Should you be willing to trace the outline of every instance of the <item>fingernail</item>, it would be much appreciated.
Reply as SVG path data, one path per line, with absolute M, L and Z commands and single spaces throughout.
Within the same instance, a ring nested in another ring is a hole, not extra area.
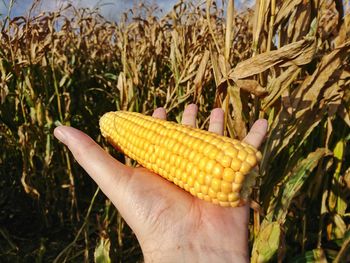
M 66 144 L 66 137 L 65 133 L 62 128 L 64 127 L 62 126 L 57 127 L 54 131 L 54 136 L 60 141 L 64 144 Z
M 212 110 L 211 113 L 211 118 L 215 119 L 220 118 L 224 115 L 224 111 L 220 108 L 216 108 Z

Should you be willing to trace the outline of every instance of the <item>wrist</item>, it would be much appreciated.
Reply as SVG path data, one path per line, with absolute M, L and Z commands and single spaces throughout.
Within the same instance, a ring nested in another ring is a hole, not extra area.
M 203 245 L 197 245 L 189 244 L 187 245 L 177 245 L 171 248 L 166 249 L 161 247 L 155 248 L 143 248 L 144 261 L 145 263 L 156 262 L 168 263 L 175 262 L 196 262 L 207 263 L 218 262 L 223 263 L 227 262 L 244 263 L 249 262 L 249 256 L 247 253 L 243 253 L 234 249 L 234 245 L 232 245 L 232 249 L 230 249 L 219 247 L 211 247 Z

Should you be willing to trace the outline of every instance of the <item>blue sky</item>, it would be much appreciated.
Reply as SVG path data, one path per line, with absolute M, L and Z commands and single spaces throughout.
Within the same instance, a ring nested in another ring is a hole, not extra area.
M 40 2 L 39 9 L 42 11 L 50 11 L 57 10 L 60 6 L 65 5 L 70 2 L 74 3 L 75 6 L 82 7 L 88 7 L 93 8 L 100 5 L 102 14 L 109 19 L 117 19 L 120 15 L 120 14 L 129 9 L 135 4 L 136 4 L 140 1 L 132 0 L 41 0 Z M 32 4 L 33 0 L 13 0 L 14 3 L 11 15 L 12 17 L 16 16 L 25 15 L 28 10 Z M 162 9 L 164 13 L 168 12 L 172 7 L 179 0 L 147 0 L 151 3 L 156 3 Z M 12 0 L 0 0 L 0 14 L 7 14 L 7 8 L 10 4 Z M 234 0 L 239 5 L 251 5 L 255 0 Z

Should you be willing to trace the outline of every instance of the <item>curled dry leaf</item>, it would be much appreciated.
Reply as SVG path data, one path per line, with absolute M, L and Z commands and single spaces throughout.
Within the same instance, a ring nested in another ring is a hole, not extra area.
M 229 74 L 229 78 L 235 80 L 247 78 L 265 71 L 270 68 L 277 65 L 281 67 L 295 64 L 296 65 L 304 65 L 310 63 L 314 55 L 316 46 L 316 42 L 314 38 L 305 38 L 305 39 L 285 46 L 277 50 L 267 52 L 257 55 L 238 64 Z

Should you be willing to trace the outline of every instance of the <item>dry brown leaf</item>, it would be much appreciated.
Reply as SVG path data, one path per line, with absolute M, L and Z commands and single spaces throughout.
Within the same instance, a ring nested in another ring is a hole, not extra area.
M 321 90 L 326 84 L 329 80 L 330 81 L 334 82 L 334 79 L 340 80 L 341 72 L 340 68 L 343 64 L 344 58 L 350 55 L 350 42 L 348 42 L 340 47 L 336 49 L 328 55 L 324 56 L 319 66 L 315 71 L 313 75 L 305 80 L 300 88 L 295 92 L 292 100 L 294 101 L 293 106 L 294 109 L 298 109 L 296 116 L 297 118 L 301 115 L 307 110 L 301 103 L 309 102 L 311 108 L 320 102 L 314 98 L 318 98 L 321 93 L 322 96 Z
M 289 21 L 288 30 L 288 34 L 290 41 L 291 42 L 295 42 L 300 40 L 307 35 L 310 30 L 311 20 L 312 16 L 311 15 L 311 4 L 312 3 L 303 1 L 296 9 L 294 18 Z
M 193 82 L 193 83 L 195 87 L 195 97 L 197 101 L 198 101 L 202 91 L 202 82 L 206 71 L 210 53 L 208 50 L 206 50 L 199 65 L 196 76 Z
M 265 159 L 268 160 L 275 157 L 279 153 L 289 144 L 296 144 L 297 148 L 306 139 L 327 113 L 334 114 L 342 102 L 342 97 L 344 86 L 339 86 L 343 80 L 341 80 L 341 73 L 345 65 L 342 65 L 343 58 L 349 56 L 350 52 L 350 41 L 348 43 L 330 53 L 323 58 L 315 72 L 304 81 L 295 91 L 291 96 L 290 100 L 292 101 L 293 114 L 291 115 L 286 108 L 282 108 L 276 117 L 271 128 L 271 133 L 267 144 L 271 151 L 266 154 Z
M 233 127 L 235 135 L 242 141 L 247 134 L 247 131 L 245 123 L 243 119 L 243 108 L 241 99 L 240 94 L 240 89 L 236 86 L 228 85 L 227 90 L 228 88 L 228 95 L 233 108 L 233 112 L 234 116 L 233 121 Z
M 278 12 L 277 13 L 275 23 L 275 27 L 278 27 L 282 21 L 289 18 L 289 17 L 297 7 L 299 5 L 304 1 L 302 0 L 295 0 L 293 1 L 281 1 L 282 5 Z
M 268 85 L 268 90 L 269 94 L 262 102 L 263 111 L 264 110 L 273 105 L 282 95 L 284 91 L 286 91 L 289 87 L 295 80 L 301 71 L 300 67 L 295 66 L 291 66 L 279 76 L 277 78 L 273 79 L 272 79 Z
M 262 97 L 268 94 L 267 90 L 260 85 L 256 80 L 249 79 L 245 79 L 243 80 L 238 80 L 235 82 L 238 87 L 239 88 L 254 95 L 258 97 Z
M 285 46 L 277 50 L 272 51 L 263 53 L 244 61 L 240 63 L 229 73 L 229 77 L 234 80 L 243 79 L 260 73 L 276 65 L 283 66 L 292 65 L 290 64 L 302 65 L 310 63 L 315 51 L 315 38 L 304 38 L 306 39 Z

